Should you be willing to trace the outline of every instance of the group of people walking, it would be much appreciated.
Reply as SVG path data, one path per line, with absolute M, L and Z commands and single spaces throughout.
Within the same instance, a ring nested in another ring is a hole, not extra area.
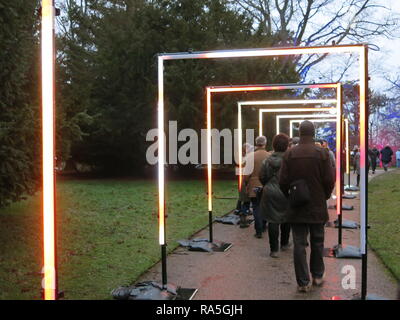
M 373 174 L 375 174 L 376 168 L 381 162 L 384 170 L 386 172 L 390 166 L 392 160 L 392 156 L 394 155 L 393 151 L 389 146 L 385 146 L 380 152 L 377 147 L 371 148 L 373 149 L 368 149 L 368 160 L 367 165 L 368 173 L 371 168 Z M 353 160 L 353 173 L 357 173 L 357 187 L 359 186 L 360 178 L 360 151 L 357 145 L 355 145 L 353 151 L 351 152 L 351 156 Z M 396 166 L 400 169 L 400 148 L 396 153 Z
M 290 235 L 292 231 L 294 265 L 297 284 L 299 292 L 309 292 L 311 285 L 322 286 L 325 269 L 323 258 L 324 242 L 324 226 L 329 219 L 327 207 L 327 201 L 331 196 L 335 181 L 335 162 L 334 155 L 323 141 L 317 144 L 314 138 L 315 130 L 313 123 L 309 121 L 303 121 L 300 126 L 300 138 L 289 139 L 287 135 L 280 133 L 274 137 L 272 142 L 273 152 L 266 152 L 267 139 L 263 135 L 256 138 L 254 151 L 249 145 L 245 146 L 246 152 L 240 198 L 236 210 L 241 216 L 241 227 L 244 217 L 248 214 L 251 203 L 254 219 L 255 237 L 261 239 L 264 232 L 268 231 L 270 257 L 279 259 L 279 252 L 290 249 Z M 310 267 L 308 264 L 306 250 L 307 245 L 311 248 Z M 246 172 L 246 166 L 249 161 L 253 163 L 251 172 Z

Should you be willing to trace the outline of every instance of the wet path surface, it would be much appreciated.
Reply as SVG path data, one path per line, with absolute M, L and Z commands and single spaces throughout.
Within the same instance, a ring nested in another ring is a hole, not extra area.
M 218 241 L 230 242 L 234 245 L 227 252 L 217 253 L 190 252 L 180 247 L 168 256 L 168 282 L 186 288 L 199 288 L 195 300 L 247 300 L 308 299 L 315 300 L 330 299 L 334 296 L 339 296 L 345 299 L 350 299 L 360 294 L 361 288 L 361 259 L 347 259 L 325 258 L 326 274 L 324 287 L 317 288 L 313 287 L 310 293 L 298 293 L 295 279 L 292 255 L 292 249 L 279 253 L 280 257 L 276 259 L 269 257 L 269 249 L 268 236 L 265 232 L 262 239 L 255 238 L 253 225 L 245 229 L 241 229 L 237 226 L 214 223 L 214 238 Z M 394 279 L 373 252 L 368 250 L 368 294 L 373 294 L 390 299 L 395 299 L 397 294 L 397 285 Z M 356 289 L 343 289 L 342 280 L 345 276 L 342 269 L 346 266 L 353 266 L 356 271 Z M 355 200 L 343 200 L 343 204 L 354 205 L 354 211 L 343 211 L 343 220 L 359 221 L 359 199 L 358 194 Z M 359 229 L 343 229 L 343 243 L 359 247 Z M 139 279 L 139 283 L 146 280 L 161 281 L 161 264 L 158 263 Z M 325 231 L 325 247 L 332 247 L 338 243 L 338 229 L 327 227 Z M 193 238 L 208 238 L 208 228 L 196 234 Z M 334 221 L 336 217 L 336 210 L 329 210 L 330 221 Z M 352 183 L 355 184 L 355 177 L 352 177 Z M 333 205 L 335 200 L 330 200 Z

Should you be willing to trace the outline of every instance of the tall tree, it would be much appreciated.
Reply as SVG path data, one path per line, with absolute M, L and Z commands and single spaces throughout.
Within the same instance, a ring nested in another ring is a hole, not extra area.
M 38 102 L 38 54 L 39 50 L 37 38 L 38 17 L 36 11 L 36 4 L 32 1 L 15 0 L 10 2 L 0 1 L 0 122 L 0 207 L 12 202 L 18 200 L 26 194 L 34 191 L 38 185 L 40 168 L 40 140 Z
M 383 1 L 375 0 L 230 0 L 232 6 L 251 15 L 256 20 L 255 27 L 258 32 L 266 36 L 277 33 L 280 38 L 280 45 L 285 46 L 301 46 L 326 45 L 348 43 L 358 43 L 373 42 L 376 36 L 390 36 L 398 28 L 399 16 L 390 11 Z M 304 79 L 311 68 L 326 58 L 327 54 L 319 55 L 314 54 L 303 57 L 297 57 L 298 70 Z M 350 62 L 354 57 L 348 57 Z M 371 44 L 372 49 L 376 47 Z

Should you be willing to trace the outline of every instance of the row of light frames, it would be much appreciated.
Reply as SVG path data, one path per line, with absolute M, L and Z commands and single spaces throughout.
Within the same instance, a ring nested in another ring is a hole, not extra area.
M 300 100 L 296 100 L 270 100 L 248 101 L 242 101 L 238 102 L 238 148 L 239 168 L 238 187 L 240 192 L 242 184 L 242 153 L 240 152 L 242 143 L 242 107 L 248 107 L 256 105 L 260 106 L 269 105 L 294 105 L 298 104 L 300 105 L 307 104 L 336 103 L 337 101 L 336 99 L 332 99 L 314 100 L 311 99 L 307 100 L 304 99 Z M 318 108 L 314 107 L 315 108 L 263 108 L 259 109 L 259 135 L 262 135 L 263 129 L 263 124 L 262 117 L 263 113 L 293 112 L 297 113 L 298 112 L 331 112 L 336 113 L 336 107 L 328 107 Z M 335 89 L 337 84 L 332 84 Z M 276 131 L 279 133 L 279 130 Z M 327 84 L 323 84 L 324 86 Z
M 328 84 L 319 84 L 325 89 L 329 84 L 329 88 L 336 88 L 336 99 L 323 99 L 319 100 L 315 99 L 303 100 L 281 100 L 283 104 L 288 105 L 290 101 L 297 102 L 297 104 L 322 104 L 335 103 L 337 108 L 328 107 L 322 108 L 313 107 L 315 108 L 286 108 L 282 109 L 266 108 L 259 109 L 259 132 L 262 133 L 263 129 L 262 114 L 268 112 L 275 112 L 279 111 L 284 112 L 326 111 L 335 112 L 337 123 L 340 123 L 342 111 L 342 100 L 341 87 L 340 83 L 332 83 Z M 338 216 L 341 214 L 342 201 L 341 194 L 341 149 L 341 126 L 337 126 L 336 135 L 336 157 L 338 165 L 336 167 L 336 212 Z M 264 101 L 246 101 L 238 103 L 238 116 L 239 130 L 238 148 L 242 145 L 241 135 L 242 137 L 241 114 L 242 105 L 243 106 L 264 105 L 266 101 L 268 105 L 271 104 L 269 99 Z M 239 148 L 239 190 L 240 190 L 242 182 L 242 156 Z M 279 124 L 279 120 L 277 117 L 277 133 L 280 133 Z M 306 89 L 308 85 L 303 85 Z
M 259 136 L 263 135 L 263 123 L 262 118 L 264 113 L 268 113 L 272 112 L 276 113 L 281 112 L 314 112 L 317 110 L 322 112 L 323 111 L 327 111 L 331 114 L 336 114 L 336 107 L 332 107 L 330 108 L 289 108 L 263 109 L 259 109 Z M 317 114 L 319 115 L 311 114 L 296 115 L 290 114 L 292 115 L 277 115 L 277 121 L 276 134 L 280 134 L 279 120 L 282 118 L 293 118 L 294 116 L 299 117 L 309 118 L 316 117 L 326 117 L 330 115 L 328 114 Z M 242 180 L 242 157 L 240 151 L 240 145 L 238 142 L 239 166 L 239 191 L 241 190 Z M 238 115 L 238 125 L 239 129 L 238 132 L 242 135 L 242 125 L 241 116 Z M 242 143 L 241 136 L 237 139 Z M 244 106 L 249 106 L 252 104 L 246 104 Z M 239 114 L 242 112 L 240 110 Z
M 278 115 L 276 121 L 276 128 L 277 132 L 280 132 L 280 124 L 282 119 L 292 119 L 295 117 L 301 119 L 303 119 L 308 118 L 306 119 L 315 118 L 336 118 L 336 108 L 331 108 L 333 109 L 328 112 L 330 113 L 320 114 L 313 114 L 293 115 Z M 262 114 L 261 112 L 260 117 Z
M 54 160 L 55 142 L 54 135 L 55 129 L 54 112 L 55 108 L 54 93 L 54 28 L 55 10 L 53 0 L 42 0 L 41 43 L 41 55 L 42 59 L 41 63 L 42 89 L 42 151 L 43 171 L 42 175 L 43 191 L 43 265 L 43 276 L 42 286 L 44 293 L 44 299 L 49 300 L 55 300 L 57 297 L 56 249 L 55 232 L 55 191 Z
M 211 104 L 212 106 L 211 97 L 211 93 L 226 93 L 237 92 L 274 91 L 313 88 L 337 88 L 337 83 L 322 83 L 320 84 L 268 84 L 248 85 L 226 86 L 218 86 L 206 87 L 207 113 L 207 159 L 208 167 L 207 165 L 208 173 L 208 211 L 212 213 L 212 195 L 211 146 Z M 238 130 L 239 180 L 239 188 L 241 188 L 242 170 L 242 154 L 240 150 L 242 143 L 242 125 L 241 120 L 242 116 L 241 112 L 242 106 L 251 105 L 259 102 L 255 101 L 244 101 L 242 102 L 238 102 Z M 302 112 L 319 110 L 322 111 L 328 111 L 333 108 L 304 108 L 300 109 L 288 108 L 280 108 L 281 112 L 288 112 L 292 110 L 301 110 Z M 282 100 L 284 104 L 288 104 L 292 101 L 301 104 L 305 104 L 311 100 L 296 100 Z M 279 100 L 272 100 L 272 104 L 276 104 Z M 274 109 L 273 113 L 280 109 Z M 269 100 L 265 100 L 267 103 Z
M 164 61 L 175 60 L 206 59 L 216 59 L 279 56 L 314 54 L 345 54 L 357 53 L 359 56 L 359 79 L 360 83 L 359 87 L 360 101 L 359 109 L 360 117 L 360 150 L 361 187 L 360 194 L 361 202 L 360 206 L 361 216 L 361 251 L 364 256 L 364 262 L 366 258 L 366 230 L 367 208 L 367 188 L 366 155 L 368 142 L 367 127 L 368 129 L 367 116 L 367 108 L 366 104 L 368 80 L 368 46 L 364 44 L 321 46 L 307 47 L 275 48 L 245 49 L 237 50 L 221 50 L 202 52 L 163 53 L 158 55 L 158 101 L 157 105 L 158 123 L 159 155 L 158 168 L 158 180 L 159 195 L 158 199 L 159 215 L 159 241 L 161 245 L 165 245 L 165 185 L 164 166 L 165 162 L 164 147 Z M 365 298 L 366 290 L 366 284 L 362 289 L 362 298 Z M 208 143 L 211 143 L 211 135 L 207 135 Z M 363 270 L 366 277 L 366 262 Z M 207 98 L 207 108 L 209 105 L 209 95 Z M 210 176 L 210 168 L 208 168 L 208 173 Z M 207 119 L 210 116 L 208 112 Z M 207 159 L 210 160 L 209 154 Z
M 318 122 L 324 123 L 335 122 L 338 120 L 335 118 L 323 118 L 319 119 L 306 119 L 314 123 L 320 123 Z M 291 119 L 290 122 L 290 138 L 293 138 L 293 124 L 298 123 L 300 123 L 305 120 L 303 119 Z
M 272 105 L 299 105 L 316 104 L 314 105 L 321 104 L 336 104 L 338 100 L 334 99 L 302 99 L 298 100 L 292 99 L 294 100 L 266 100 L 248 101 L 244 101 L 238 102 L 238 107 L 240 108 L 243 106 L 254 106 L 259 105 L 257 106 Z M 263 129 L 262 131 L 263 121 L 260 110 L 259 121 L 259 135 L 262 135 Z M 317 110 L 319 111 L 323 111 L 323 107 Z M 311 111 L 315 111 L 315 106 Z M 261 110 L 270 110 L 268 109 L 258 109 Z M 287 109 L 290 111 L 291 111 L 291 109 Z M 312 108 L 307 108 L 310 109 Z M 267 112 L 269 111 L 264 111 Z

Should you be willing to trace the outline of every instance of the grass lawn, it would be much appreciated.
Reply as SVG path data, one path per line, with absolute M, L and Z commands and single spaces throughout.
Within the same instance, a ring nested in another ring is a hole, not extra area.
M 369 202 L 368 206 L 369 218 L 369 223 L 371 227 L 368 232 L 368 237 L 370 245 L 397 279 L 400 280 L 400 190 L 400 168 L 383 174 L 373 179 L 369 185 Z
M 110 291 L 121 285 L 131 284 L 145 271 L 160 259 L 157 224 L 157 188 L 155 183 L 151 181 L 113 180 L 75 180 L 71 181 L 59 181 L 57 185 L 59 276 L 59 287 L 65 294 L 65 299 L 111 299 Z M 0 210 L 0 299 L 40 299 L 42 256 L 41 193 Z M 166 193 L 168 213 L 167 228 L 167 238 L 170 252 L 178 245 L 176 240 L 187 238 L 208 224 L 208 217 L 205 181 L 174 181 L 169 183 Z M 219 196 L 237 196 L 236 181 L 216 181 L 214 185 L 214 193 Z M 232 200 L 214 200 L 214 215 L 221 215 L 234 208 L 236 201 Z

